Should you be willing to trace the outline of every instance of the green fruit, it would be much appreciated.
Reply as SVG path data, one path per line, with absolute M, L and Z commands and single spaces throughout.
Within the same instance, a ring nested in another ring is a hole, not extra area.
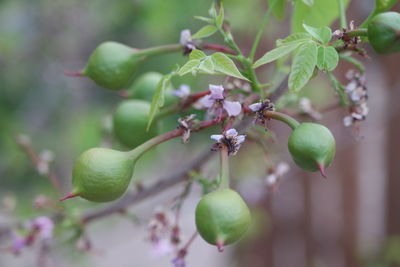
M 154 94 L 157 88 L 158 83 L 159 83 L 163 76 L 162 74 L 155 72 L 147 72 L 142 75 L 136 79 L 132 85 L 127 89 L 129 98 L 139 99 L 144 100 L 151 102 Z M 165 101 L 166 105 L 172 103 L 177 98 L 172 95 L 172 91 L 175 89 L 171 86 L 166 89 L 165 96 Z
M 133 75 L 136 68 L 143 58 L 143 55 L 138 53 L 138 50 L 116 42 L 104 42 L 97 47 L 90 56 L 88 63 L 82 74 L 92 79 L 98 85 L 107 89 L 114 90 L 118 90 L 127 86 Z
M 96 202 L 105 202 L 114 200 L 122 196 L 125 192 L 129 184 L 133 174 L 135 161 L 128 152 L 122 152 L 105 148 L 93 148 L 82 153 L 76 161 L 73 170 L 73 189 L 71 193 L 62 199 L 62 200 L 76 196 L 79 196 L 85 199 Z
M 119 142 L 126 146 L 130 148 L 134 148 L 143 143 L 149 139 L 157 135 L 158 131 L 157 124 L 154 124 L 147 132 L 148 117 L 150 106 L 148 102 L 140 100 L 125 100 L 120 103 L 114 113 L 113 118 L 113 131 L 115 136 Z
M 369 41 L 376 52 L 384 54 L 400 52 L 400 13 L 394 12 L 387 12 L 376 15 L 369 23 L 368 26 L 368 37 Z
M 329 129 L 322 125 L 314 123 L 302 123 L 295 128 L 289 138 L 288 145 L 289 152 L 290 152 L 295 163 L 301 168 L 308 171 L 315 171 L 320 170 L 322 175 L 325 176 L 325 168 L 329 166 L 334 158 L 336 146 L 335 145 L 335 140 Z
M 246 204 L 240 195 L 236 192 L 230 189 L 222 189 L 210 193 L 206 195 L 201 199 L 196 208 L 195 215 L 196 226 L 199 233 L 206 242 L 217 246 L 219 250 L 222 250 L 224 245 L 227 245 L 235 242 L 241 238 L 246 232 L 251 222 L 250 212 Z

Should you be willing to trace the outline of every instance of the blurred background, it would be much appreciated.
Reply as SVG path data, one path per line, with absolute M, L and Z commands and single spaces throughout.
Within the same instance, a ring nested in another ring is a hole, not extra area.
M 122 98 L 118 94 L 100 88 L 88 79 L 63 76 L 64 70 L 77 71 L 83 67 L 92 50 L 102 41 L 113 40 L 138 48 L 178 42 L 181 30 L 186 29 L 196 32 L 203 24 L 192 17 L 196 15 L 206 16 L 212 1 L 152 0 L 109 1 L 47 0 L 1 0 L 0 6 L 0 266 L 172 266 L 173 254 L 159 256 L 147 239 L 147 224 L 157 210 L 168 210 L 168 203 L 183 190 L 181 184 L 133 206 L 123 215 L 113 215 L 95 221 L 85 228 L 85 235 L 91 242 L 91 251 L 84 251 L 73 242 L 68 242 L 71 228 L 67 223 L 57 227 L 45 261 L 38 260 L 40 249 L 34 246 L 15 256 L 5 250 L 10 243 L 10 228 L 17 228 L 40 215 L 51 215 L 51 210 L 39 208 L 34 204 L 44 198 L 56 200 L 61 196 L 33 166 L 27 154 L 16 142 L 16 136 L 22 134 L 25 141 L 28 137 L 32 146 L 40 155 L 53 159 L 51 168 L 60 180 L 63 194 L 70 189 L 71 169 L 75 158 L 84 150 L 97 146 L 121 148 L 110 135 L 110 115 Z M 273 160 L 290 162 L 290 170 L 273 194 L 261 186 L 265 172 L 263 152 L 257 144 L 249 141 L 233 160 L 233 178 L 238 189 L 253 208 L 255 229 L 250 237 L 221 253 L 198 237 L 188 251 L 187 266 L 317 267 L 400 266 L 400 119 L 400 55 L 380 56 L 366 46 L 370 59 L 361 59 L 366 64 L 369 114 L 358 131 L 344 127 L 342 120 L 347 112 L 338 108 L 325 113 L 321 122 L 333 131 L 338 145 L 336 160 L 328 170 L 328 179 L 322 179 L 318 174 L 302 172 L 292 164 L 286 146 L 289 130 L 280 124 L 272 122 L 269 127 L 276 136 L 275 142 L 270 142 L 270 152 Z M 170 173 L 174 173 L 186 162 L 208 148 L 212 143 L 208 136 L 219 130 L 215 128 L 193 136 L 190 144 L 182 145 L 179 140 L 163 145 L 140 161 L 135 172 L 134 183 L 150 184 Z M 247 55 L 267 4 L 265 0 L 232 0 L 225 3 L 226 12 L 239 45 Z M 336 99 L 333 90 L 325 75 L 321 74 L 306 87 L 305 93 L 320 109 Z M 258 57 L 275 46 L 273 41 L 290 33 L 289 8 L 284 20 L 271 19 L 258 52 Z M 195 185 L 183 207 L 180 223 L 184 240 L 189 239 L 194 230 L 194 208 L 201 194 L 200 187 Z M 147 60 L 136 75 L 150 71 L 165 73 L 187 60 L 183 55 L 174 54 Z M 360 23 L 373 8 L 374 0 L 352 0 L 347 12 L 348 19 Z M 206 90 L 209 82 L 222 82 L 221 78 L 200 76 L 173 80 L 176 87 L 183 83 L 189 84 L 194 92 Z M 93 204 L 77 199 L 64 204 L 73 218 L 88 209 L 100 207 L 108 204 Z M 211 177 L 217 173 L 218 156 L 214 158 L 202 168 L 205 177 Z M 341 63 L 335 72 L 342 81 L 350 65 Z M 265 67 L 259 71 L 261 81 L 267 82 L 271 67 Z M 164 125 L 165 130 L 174 128 L 176 117 L 171 117 Z M 210 42 L 221 43 L 221 38 L 213 37 Z M 399 4 L 394 10 L 400 10 Z

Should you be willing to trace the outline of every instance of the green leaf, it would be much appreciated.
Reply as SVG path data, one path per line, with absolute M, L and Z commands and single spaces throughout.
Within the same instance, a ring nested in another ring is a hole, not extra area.
M 295 33 L 290 35 L 287 37 L 283 39 L 280 39 L 276 40 L 276 46 L 279 46 L 296 41 L 303 40 L 303 41 L 310 40 L 311 40 L 312 36 L 308 33 L 304 32 L 298 32 L 300 33 Z
M 192 37 L 192 39 L 199 39 L 207 37 L 213 35 L 217 30 L 217 28 L 215 26 L 211 25 L 206 25 L 190 37 Z
M 332 32 L 330 28 L 325 26 L 326 27 L 317 28 L 303 24 L 304 29 L 312 36 L 324 44 L 328 43 L 331 39 L 332 35 Z
M 249 80 L 247 78 L 242 75 L 234 63 L 229 57 L 224 54 L 220 52 L 219 52 L 212 54 L 212 56 L 211 57 L 213 61 L 215 66 L 215 70 L 223 74 L 245 80 Z
M 298 47 L 303 43 L 306 42 L 303 40 L 299 40 L 301 41 L 294 41 L 278 47 L 270 51 L 265 54 L 259 59 L 254 63 L 253 68 L 256 68 L 262 65 L 269 63 L 278 59 L 288 54 L 294 50 Z
M 314 0 L 302 0 L 304 4 L 308 5 L 308 6 L 312 7 L 314 3 Z
M 158 84 L 155 92 L 153 96 L 150 109 L 148 118 L 147 131 L 149 130 L 154 119 L 156 114 L 157 114 L 160 109 L 164 104 L 164 100 L 165 94 L 166 89 L 171 86 L 170 81 L 173 75 L 174 74 L 167 74 L 162 77 Z
M 289 90 L 293 92 L 298 92 L 305 86 L 312 76 L 317 62 L 317 46 L 315 42 L 310 41 L 305 43 L 300 47 L 293 60 L 291 71 L 288 82 Z
M 193 49 L 195 50 L 192 50 L 189 56 L 190 61 L 191 60 L 196 59 L 201 59 L 207 57 L 207 55 L 202 51 L 197 49 Z
M 201 59 L 193 59 L 191 60 L 190 60 L 184 65 L 180 68 L 177 74 L 181 76 L 182 76 L 190 72 L 195 71 L 196 71 L 201 61 L 199 60 Z
M 202 60 L 200 64 L 199 65 L 198 69 L 203 72 L 210 74 L 214 74 L 215 67 L 213 61 L 211 57 L 207 57 L 206 59 Z
M 224 20 L 224 10 L 222 2 L 221 1 L 219 13 L 215 20 L 216 26 L 219 28 L 221 28 L 223 24 Z
M 294 7 L 291 24 L 292 32 L 302 32 L 305 30 L 302 26 L 303 23 L 315 27 L 320 27 L 329 26 L 335 20 L 336 20 L 339 14 L 339 9 L 338 5 L 337 0 L 314 0 L 313 6 L 311 7 L 298 0 L 294 2 Z M 344 0 L 346 6 L 350 0 Z
M 285 0 L 268 0 L 269 5 L 272 5 L 273 2 L 276 1 L 275 5 L 272 9 L 272 12 L 274 16 L 278 19 L 283 19 L 285 15 L 286 5 L 287 7 L 287 1 Z
M 210 18 L 201 16 L 194 16 L 195 19 L 206 22 L 210 24 L 214 23 L 214 20 Z
M 318 49 L 317 63 L 317 67 L 321 70 L 330 71 L 334 70 L 337 66 L 339 61 L 339 57 L 338 53 L 334 47 L 330 46 L 327 47 L 321 46 Z
M 375 9 L 377 13 L 380 13 L 388 10 L 392 8 L 398 1 L 399 0 L 376 0 L 375 3 Z

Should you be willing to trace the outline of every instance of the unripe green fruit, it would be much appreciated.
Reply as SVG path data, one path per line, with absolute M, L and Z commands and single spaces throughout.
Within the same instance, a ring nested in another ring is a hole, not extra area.
M 133 174 L 135 161 L 128 152 L 122 152 L 105 148 L 93 148 L 82 153 L 76 161 L 73 170 L 73 189 L 70 198 L 77 195 L 85 199 L 96 202 L 105 202 L 114 200 L 122 196 L 125 192 L 129 184 Z
M 320 170 L 325 177 L 324 169 L 330 165 L 334 157 L 336 148 L 335 140 L 329 129 L 322 125 L 314 123 L 302 123 L 294 129 L 289 138 L 288 143 L 288 148 L 296 164 L 301 168 L 308 171 L 315 171 Z
M 90 57 L 86 67 L 83 71 L 82 74 L 92 79 L 98 85 L 107 89 L 114 90 L 118 90 L 127 86 L 133 75 L 137 66 L 141 61 L 144 58 L 142 54 L 137 53 L 138 50 L 122 44 L 114 42 L 104 42 L 97 47 L 93 52 Z
M 148 102 L 140 100 L 125 100 L 120 103 L 114 113 L 113 118 L 113 130 L 114 134 L 119 142 L 128 147 L 131 148 L 137 147 L 139 145 L 158 134 L 158 128 L 156 123 L 147 131 L 148 120 L 148 116 L 150 108 L 150 104 Z
M 147 72 L 142 75 L 136 79 L 133 83 L 127 90 L 127 96 L 130 98 L 145 100 L 151 102 L 154 94 L 157 88 L 158 83 L 159 83 L 163 76 L 161 73 L 155 72 Z M 165 95 L 165 104 L 167 105 L 173 102 L 177 98 L 172 95 L 172 91 L 175 89 L 171 86 L 166 88 Z
M 375 16 L 368 24 L 368 37 L 369 41 L 376 52 L 384 54 L 400 52 L 400 13 L 394 12 L 385 12 Z
M 201 199 L 196 208 L 195 215 L 196 226 L 199 233 L 206 242 L 218 246 L 219 250 L 222 250 L 223 246 L 233 243 L 241 238 L 246 232 L 250 224 L 250 212 L 246 204 L 240 195 L 236 192 L 230 189 L 222 189 L 210 193 L 206 195 Z

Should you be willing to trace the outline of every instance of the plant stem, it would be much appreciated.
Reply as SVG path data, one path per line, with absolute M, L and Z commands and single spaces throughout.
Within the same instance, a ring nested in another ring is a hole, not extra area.
M 275 119 L 281 121 L 285 123 L 294 130 L 300 123 L 296 120 L 290 116 L 280 112 L 274 111 L 265 111 L 264 114 L 265 117 Z
M 345 8 L 344 1 L 342 0 L 337 0 L 338 5 L 339 9 L 340 23 L 340 27 L 344 29 L 347 28 L 347 21 L 345 12 Z
M 334 87 L 339 96 L 340 100 L 340 104 L 343 106 L 347 106 L 348 104 L 348 99 L 345 90 L 344 86 L 339 82 L 333 74 L 332 72 L 326 72 Z
M 360 28 L 356 30 L 353 30 L 346 32 L 346 35 L 350 37 L 362 36 L 367 37 L 368 35 L 367 29 L 365 28 Z
M 135 160 L 139 159 L 143 154 L 151 149 L 156 146 L 164 142 L 174 138 L 182 135 L 184 131 L 181 127 L 176 129 L 165 133 L 155 137 L 149 140 L 130 151 L 128 152 L 132 159 Z
M 277 0 L 274 0 L 270 6 L 269 5 L 268 9 L 265 14 L 260 25 L 259 24 L 259 29 L 256 35 L 255 39 L 253 43 L 249 57 L 250 61 L 253 62 L 256 52 L 258 46 L 261 40 L 262 34 L 268 22 L 269 18 L 269 16 L 272 10 L 277 2 Z
M 256 75 L 255 71 L 252 67 L 252 64 L 249 60 L 246 64 L 246 69 L 248 73 L 248 79 L 250 80 L 251 84 L 252 87 L 254 91 L 259 92 L 260 96 L 261 100 L 265 99 L 265 92 L 262 87 L 261 87 Z
M 158 46 L 138 50 L 138 54 L 143 54 L 143 56 L 153 56 L 165 54 L 178 52 L 183 51 L 184 46 L 180 44 L 172 44 L 168 45 Z
M 230 187 L 229 176 L 229 162 L 228 149 L 224 144 L 220 150 L 220 171 L 219 184 L 219 188 L 222 189 L 228 188 Z

